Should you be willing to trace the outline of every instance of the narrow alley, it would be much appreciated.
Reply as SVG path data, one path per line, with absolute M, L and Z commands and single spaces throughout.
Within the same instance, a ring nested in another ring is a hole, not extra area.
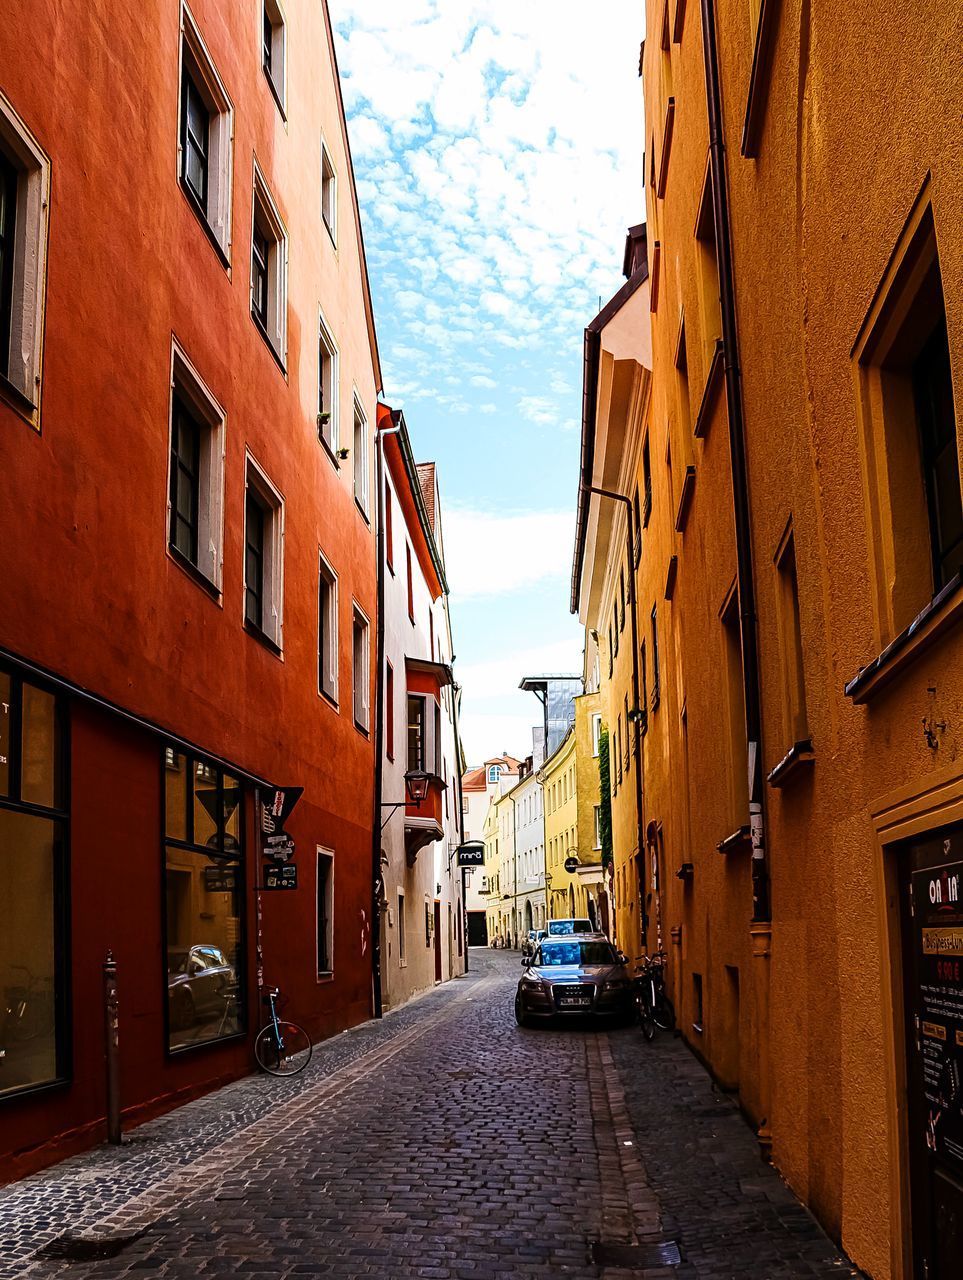
M 760 1162 L 754 1134 L 679 1039 L 662 1035 L 646 1046 L 636 1028 L 519 1030 L 511 1015 L 519 956 L 475 948 L 468 976 L 442 986 L 385 1018 L 321 1044 L 307 1073 L 292 1080 L 250 1076 L 131 1132 L 119 1150 L 101 1147 L 0 1191 L 0 1278 L 63 1276 L 76 1280 L 110 1280 L 114 1277 L 359 1277 L 494 1280 L 498 1277 L 676 1277 L 705 1280 L 856 1275 L 774 1171 Z

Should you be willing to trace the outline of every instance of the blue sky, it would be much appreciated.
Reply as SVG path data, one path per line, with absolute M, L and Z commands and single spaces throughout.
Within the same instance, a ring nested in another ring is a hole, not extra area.
M 458 681 L 464 686 L 462 732 L 470 762 L 505 750 L 522 757 L 531 749 L 530 728 L 541 716 L 535 697 L 516 690 L 522 675 L 544 670 L 580 671 L 582 635 L 568 608 L 579 446 L 582 330 L 604 300 L 619 287 L 625 228 L 642 218 L 642 119 L 638 59 L 645 18 L 639 0 L 603 0 L 595 5 L 551 0 L 330 0 L 356 172 L 388 403 L 404 409 L 417 458 L 438 463 Z

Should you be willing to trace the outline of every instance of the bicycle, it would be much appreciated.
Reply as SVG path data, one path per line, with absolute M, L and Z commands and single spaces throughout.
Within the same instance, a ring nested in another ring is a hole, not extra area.
M 640 967 L 633 981 L 635 992 L 639 1024 L 646 1042 L 651 1042 L 657 1028 L 668 1032 L 674 1030 L 676 1023 L 675 1010 L 665 988 L 664 971 L 668 957 L 663 950 L 653 955 L 638 958 L 636 964 Z
M 270 1009 L 269 1019 L 259 1031 L 254 1043 L 254 1052 L 257 1063 L 266 1073 L 277 1076 L 288 1076 L 300 1073 L 306 1068 L 311 1059 L 313 1048 L 310 1038 L 304 1028 L 292 1021 L 280 1019 L 278 1015 L 279 987 L 269 987 L 263 994 L 262 1003 Z

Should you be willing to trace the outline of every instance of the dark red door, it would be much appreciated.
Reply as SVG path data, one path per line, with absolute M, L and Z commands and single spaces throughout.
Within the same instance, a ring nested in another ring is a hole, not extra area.
M 442 979 L 442 952 L 441 929 L 441 903 L 435 900 L 434 907 L 434 957 L 435 981 L 439 983 Z
M 963 1272 L 963 830 L 941 832 L 906 847 L 902 869 L 903 939 L 914 1272 L 918 1280 L 956 1280 Z

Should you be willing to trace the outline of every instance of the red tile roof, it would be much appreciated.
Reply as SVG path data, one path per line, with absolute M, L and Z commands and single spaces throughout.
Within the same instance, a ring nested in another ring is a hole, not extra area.
M 468 769 L 462 778 L 462 791 L 483 792 L 487 786 L 487 770 L 490 765 L 497 764 L 503 767 L 509 775 L 517 775 L 521 762 L 510 756 L 502 755 L 485 761 L 483 765 Z

